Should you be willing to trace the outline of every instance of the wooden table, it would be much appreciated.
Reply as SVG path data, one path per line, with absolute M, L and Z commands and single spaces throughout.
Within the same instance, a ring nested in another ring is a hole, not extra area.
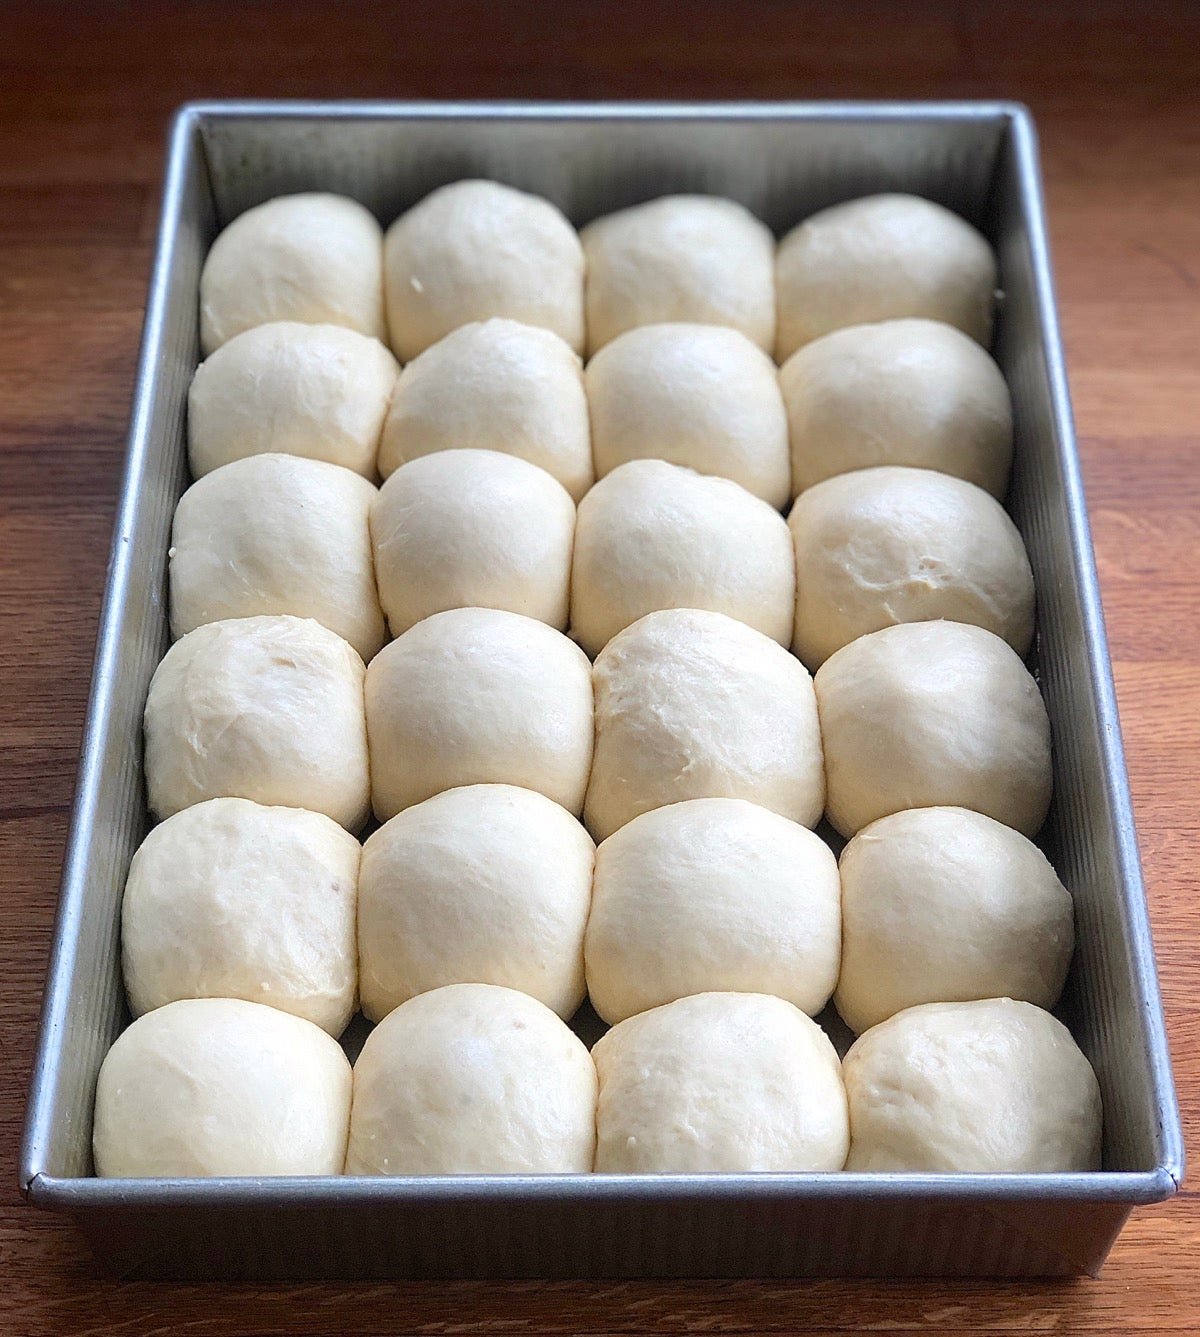
M 0 1334 L 245 1333 L 510 1332 L 750 1332 L 938 1329 L 965 1332 L 1190 1332 L 1199 1329 L 1200 1204 L 1192 1193 L 1134 1216 L 1100 1280 L 1068 1284 L 807 1283 L 335 1285 L 248 1288 L 123 1285 L 99 1279 L 68 1224 L 22 1206 L 14 1186 L 17 1146 L 69 807 L 155 224 L 166 115 L 183 99 L 212 96 L 613 98 L 1010 97 L 1030 103 L 1040 125 L 1065 336 L 1176 1068 L 1189 1137 L 1200 1119 L 1200 884 L 1195 867 L 1200 785 L 1200 359 L 1200 94 L 1197 87 L 1200 9 L 1183 3 L 1083 6 L 1040 4 L 839 3 L 514 3 L 489 10 L 451 0 L 395 6 L 246 3 L 0 7 L 0 681 L 0 1168 Z

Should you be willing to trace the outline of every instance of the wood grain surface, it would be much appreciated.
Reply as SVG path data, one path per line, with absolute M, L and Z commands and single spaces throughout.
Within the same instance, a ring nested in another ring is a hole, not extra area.
M 249 1287 L 125 1285 L 99 1278 L 68 1223 L 24 1207 L 15 1188 L 17 1147 L 73 782 L 156 217 L 166 117 L 184 99 L 220 96 L 613 98 L 1005 97 L 1027 101 L 1039 123 L 1069 364 L 1177 1076 L 1192 1151 L 1200 1117 L 1200 882 L 1197 872 L 1200 712 L 1200 11 L 1194 4 L 910 3 L 665 3 L 353 4 L 349 3 L 0 4 L 0 682 L 0 1334 L 487 1332 L 554 1333 L 868 1331 L 1181 1333 L 1199 1331 L 1200 1200 L 1187 1188 L 1172 1204 L 1135 1213 L 1100 1280 L 1065 1284 L 803 1283 L 461 1284 Z

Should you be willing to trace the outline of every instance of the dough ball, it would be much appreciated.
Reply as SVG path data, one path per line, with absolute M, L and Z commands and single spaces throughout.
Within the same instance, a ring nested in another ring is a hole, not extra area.
M 266 616 L 210 622 L 181 638 L 168 651 L 153 675 L 145 709 L 145 771 L 150 809 L 159 820 L 209 798 L 230 797 L 324 813 L 352 832 L 362 826 L 369 812 L 369 771 L 363 702 L 364 662 L 347 642 L 313 620 L 287 616 Z
M 1034 580 L 1021 535 L 998 501 L 971 483 L 925 469 L 881 467 L 835 476 L 802 493 L 787 519 L 795 544 L 798 579 L 793 650 L 811 670 L 859 636 L 899 623 L 943 619 L 980 626 L 1006 640 L 1021 656 L 1028 650 L 1033 634 Z
M 594 486 L 579 506 L 571 581 L 571 633 L 591 656 L 599 652 L 616 634 L 646 614 L 663 609 L 696 608 L 728 614 L 786 646 L 793 629 L 796 582 L 794 551 L 787 526 L 777 510 L 728 479 L 710 477 L 655 459 L 639 459 L 620 466 Z
M 438 613 L 415 625 L 375 656 L 366 679 L 366 703 L 375 814 L 381 821 L 448 788 L 499 782 L 538 791 L 577 816 L 581 811 L 593 750 L 593 701 L 589 662 L 579 647 L 544 623 L 506 611 L 467 607 Z
M 984 348 L 951 326 L 932 320 L 900 319 L 841 329 L 806 345 L 781 367 L 780 382 L 789 422 L 793 489 L 795 493 L 834 475 L 879 465 L 900 465 L 932 469 L 970 481 L 1000 499 L 1007 489 L 1013 449 L 1012 399 L 1001 371 Z
M 236 999 L 206 998 L 174 1001 L 141 1017 L 119 1036 L 101 1066 L 96 1093 L 93 1139 L 96 1173 L 102 1177 L 167 1177 L 336 1175 L 342 1172 L 351 1102 L 351 1068 L 339 1044 L 314 1024 L 271 1007 Z
M 188 442 L 191 473 L 198 478 L 221 466 L 244 457 L 273 452 L 327 461 L 374 479 L 380 438 L 399 369 L 394 357 L 378 340 L 338 326 L 281 321 L 254 327 L 230 339 L 200 365 L 191 384 L 188 401 Z
M 476 982 L 505 986 L 531 995 L 565 1019 L 574 1013 L 584 998 L 583 942 L 590 901 L 595 846 L 576 818 L 539 793 L 502 784 L 481 784 L 449 790 L 404 810 L 378 830 L 364 847 L 358 926 L 363 1008 L 369 1019 L 379 1020 L 413 996 L 449 984 Z
M 915 1004 L 1009 996 L 1050 1008 L 1059 1000 L 1073 950 L 1073 901 L 1042 852 L 1022 835 L 984 815 L 963 808 L 933 807 L 897 813 L 869 825 L 851 840 L 841 855 L 843 934 L 841 971 L 836 997 L 839 1013 L 856 1034 Z
M 548 473 L 524 460 L 496 452 L 471 449 L 444 452 L 412 460 L 388 478 L 371 511 L 371 528 L 379 593 L 393 635 L 400 635 L 416 622 L 444 610 L 467 607 L 499 608 L 534 618 L 562 631 L 567 627 L 571 560 L 577 514 L 570 496 Z
M 688 322 L 733 327 L 768 353 L 775 336 L 774 238 L 769 229 L 741 205 L 727 199 L 698 195 L 667 196 L 596 219 L 580 232 L 587 261 L 587 327 L 589 351 L 593 353 L 623 332 L 644 325 L 668 322 Z
M 621 1022 L 597 1042 L 593 1054 L 600 1082 L 595 1170 L 600 1173 L 713 1173 L 838 1171 L 843 1167 L 849 1139 L 846 1098 L 836 1051 L 819 1026 L 787 1001 L 761 994 L 711 992 L 683 998 Z
M 1015 652 L 1002 639 L 980 628 L 954 622 L 937 621 L 896 625 L 860 638 L 831 656 L 817 673 L 815 683 L 824 745 L 828 819 L 847 838 L 877 819 L 905 809 L 957 805 L 983 813 L 1028 836 L 1035 835 L 1044 821 L 1051 795 L 1050 726 L 1038 687 Z
M 1101 1167 L 1101 1096 L 1093 1070 L 1064 1025 L 1032 1003 L 999 998 L 977 1001 L 927 1004 L 907 1009 L 864 1033 L 846 1054 L 843 1069 L 849 1103 L 852 1138 L 846 1169 L 853 1171 L 893 1171 L 965 1173 L 1044 1173 L 1097 1170 Z
M 357 840 L 324 814 L 283 807 L 266 807 L 238 798 L 216 798 L 180 811 L 152 830 L 133 858 L 125 888 L 121 923 L 125 982 L 133 1014 L 140 1015 L 182 998 L 236 998 L 267 1004 L 310 1021 L 337 1038 L 355 1010 L 357 995 L 355 906 L 361 853 Z
M 931 201 L 904 194 L 881 194 L 854 200 L 818 212 L 789 232 L 779 244 L 776 261 L 776 289 L 778 305 L 777 360 L 781 363 L 810 341 L 843 327 L 900 317 L 923 317 L 953 325 L 985 347 L 990 343 L 997 282 L 996 258 L 987 240 L 960 216 Z
M 346 1173 L 364 1175 L 569 1174 L 591 1171 L 595 1141 L 596 1072 L 586 1047 L 550 1009 L 523 993 L 490 984 L 463 983 L 419 994 L 390 1013 L 369 1036 L 354 1069 L 354 1095 Z
M 586 374 L 597 473 L 602 477 L 629 460 L 654 458 L 732 480 L 779 510 L 791 499 L 787 420 L 775 366 L 765 353 L 737 330 L 702 324 L 658 324 L 626 331 L 604 347 L 589 363 Z
M 502 318 L 463 325 L 426 350 L 402 371 L 385 425 L 379 455 L 379 471 L 385 478 L 407 461 L 437 452 L 465 448 L 492 450 L 522 458 L 548 471 L 578 501 L 594 482 L 588 408 L 580 357 L 556 333 Z
M 714 991 L 745 991 L 777 995 L 813 1016 L 825 1006 L 837 981 L 840 951 L 840 895 L 837 863 L 829 847 L 813 832 L 767 809 L 741 799 L 711 798 L 686 801 L 641 814 L 604 841 L 597 852 L 592 908 L 586 935 L 587 983 L 594 1008 L 610 1024 L 689 995 Z
M 201 346 L 205 356 L 245 330 L 271 322 L 285 321 L 342 326 L 379 339 L 385 338 L 381 228 L 372 214 L 358 202 L 332 194 L 309 193 L 277 197 L 244 212 L 219 234 L 208 253 L 200 279 Z
M 169 567 L 171 631 L 176 638 L 212 621 L 270 614 L 312 618 L 350 643 L 367 660 L 385 641 L 385 626 L 376 591 L 368 517 L 378 490 L 364 478 L 338 465 L 282 454 L 262 454 L 235 461 L 200 478 L 181 498 L 174 517 Z
M 772 640 L 723 614 L 682 608 L 649 614 L 611 640 L 594 665 L 596 724 L 595 754 L 587 795 L 585 819 L 594 837 L 601 841 L 641 812 L 695 798 L 744 798 L 809 827 L 819 820 L 824 802 L 821 738 L 812 681 L 802 664 Z
M 496 316 L 554 331 L 577 353 L 584 347 L 584 257 L 578 234 L 562 212 L 548 201 L 490 180 L 462 180 L 437 189 L 397 219 L 387 231 L 384 250 L 388 320 L 393 351 L 406 363 L 460 326 Z

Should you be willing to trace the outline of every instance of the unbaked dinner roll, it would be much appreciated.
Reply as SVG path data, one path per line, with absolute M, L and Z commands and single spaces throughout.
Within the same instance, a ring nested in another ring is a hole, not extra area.
M 800 495 L 787 519 L 795 544 L 798 578 L 793 650 L 811 670 L 857 637 L 898 623 L 943 619 L 981 626 L 1006 640 L 1021 656 L 1027 652 L 1033 635 L 1034 581 L 1023 540 L 1009 516 L 995 499 L 973 484 L 925 469 L 881 467 L 839 475 L 816 485 Z
M 688 995 L 713 991 L 756 992 L 782 997 L 812 1016 L 825 1006 L 837 981 L 840 951 L 840 898 L 837 862 L 828 846 L 815 833 L 769 810 L 740 799 L 711 798 L 686 801 L 641 814 L 605 840 L 597 852 L 592 906 L 585 943 L 588 992 L 598 1014 L 610 1024 Z
M 1102 1118 L 1100 1091 L 1093 1069 L 1063 1024 L 1031 1003 L 1001 998 L 971 1002 L 932 1003 L 906 1009 L 861 1035 L 846 1055 L 843 1069 L 850 1110 L 851 1144 L 846 1169 L 853 1171 L 888 1171 L 986 1173 L 1049 1173 L 1100 1169 Z
M 774 239 L 769 229 L 740 204 L 728 199 L 699 195 L 666 196 L 604 216 L 587 225 L 580 233 L 587 259 L 587 334 L 591 354 L 623 332 L 644 325 L 668 322 L 694 322 L 735 328 L 768 353 L 775 337 Z
M 548 201 L 491 180 L 461 180 L 437 189 L 397 219 L 386 232 L 384 255 L 388 321 L 392 348 L 405 363 L 460 326 L 494 317 L 503 317 L 553 331 L 578 353 L 584 348 L 584 256 L 578 234 L 559 209 Z
M 786 524 L 776 509 L 728 479 L 709 477 L 661 460 L 639 459 L 620 466 L 594 486 L 579 506 L 571 581 L 571 635 L 593 656 L 616 634 L 647 613 L 670 608 L 695 608 L 726 613 L 786 646 L 792 639 L 796 578 L 793 546 Z
M 835 1002 L 844 1020 L 857 1033 L 912 1005 L 1009 996 L 1050 1008 L 1058 1001 L 1072 956 L 1073 900 L 1040 850 L 1022 835 L 984 815 L 960 808 L 932 807 L 896 813 L 864 827 L 844 848 L 840 862 L 842 885 L 842 961 Z
M 586 1047 L 553 1012 L 528 995 L 494 985 L 465 982 L 421 994 L 395 1009 L 371 1032 L 354 1067 L 354 1093 L 346 1173 L 353 1175 L 438 1175 L 587 1173 L 591 1170 L 595 1143 L 596 1073 Z
M 791 498 L 787 420 L 774 362 L 739 331 L 706 324 L 666 323 L 631 329 L 603 347 L 587 365 L 586 380 L 597 475 L 602 476 L 632 459 L 655 458 L 735 481 L 776 508 L 783 508 Z
M 541 622 L 506 611 L 468 607 L 439 613 L 415 625 L 375 656 L 366 679 L 366 705 L 375 814 L 381 821 L 441 791 L 470 784 L 503 783 L 538 791 L 578 816 L 582 809 L 593 746 L 593 703 L 590 666 L 580 647 Z
M 241 1000 L 211 998 L 179 1000 L 142 1016 L 119 1036 L 103 1062 L 97 1083 L 93 1136 L 96 1173 L 102 1177 L 171 1177 L 333 1175 L 342 1173 L 351 1103 L 351 1066 L 338 1043 L 314 1024 L 273 1008 Z
M 374 479 L 380 439 L 399 369 L 394 357 L 379 340 L 339 326 L 280 321 L 249 329 L 226 342 L 199 366 L 191 383 L 188 400 L 188 443 L 190 471 L 197 478 L 224 464 L 251 455 L 274 452 L 328 461 Z
M 960 216 L 929 200 L 905 194 L 881 194 L 853 200 L 815 213 L 787 234 L 779 244 L 776 261 L 776 290 L 778 307 L 777 360 L 782 363 L 800 347 L 838 328 L 899 317 L 922 317 L 954 325 L 986 348 L 990 342 L 997 281 L 996 258 L 987 240 Z
M 333 194 L 307 193 L 274 198 L 241 214 L 217 236 L 205 261 L 200 280 L 201 346 L 206 356 L 240 332 L 269 322 L 286 321 L 343 326 L 380 339 L 385 336 L 382 269 L 382 233 L 377 220 L 362 204 Z
M 385 625 L 376 590 L 368 516 L 378 491 L 366 479 L 338 465 L 281 454 L 262 454 L 235 461 L 200 478 L 181 498 L 174 516 L 169 564 L 171 632 L 176 638 L 208 622 L 276 613 L 313 618 L 349 642 L 364 659 L 370 659 L 385 641 Z
M 821 740 L 812 681 L 802 664 L 774 641 L 721 613 L 686 609 L 652 612 L 612 639 L 594 665 L 596 724 L 595 756 L 588 787 L 585 820 L 595 839 L 602 840 L 641 813 L 693 798 L 744 798 L 809 827 L 819 821 L 824 801 Z
M 965 479 L 1000 499 L 1006 493 L 1013 452 L 1013 419 L 1010 393 L 1001 371 L 983 347 L 953 327 L 934 320 L 898 319 L 840 329 L 806 345 L 781 367 L 780 383 L 788 417 L 794 493 L 842 472 L 880 465 L 902 465 L 936 470 Z
M 493 450 L 523 458 L 547 471 L 578 501 L 594 481 L 587 397 L 580 358 L 559 336 L 547 330 L 500 318 L 463 325 L 421 353 L 401 372 L 384 428 L 379 453 L 379 471 L 385 478 L 407 461 L 440 451 L 469 448 Z
M 125 984 L 135 1017 L 181 998 L 238 998 L 269 1005 L 313 1022 L 337 1038 L 355 1010 L 357 996 L 356 905 L 360 852 L 358 841 L 327 816 L 294 808 L 266 807 L 239 798 L 216 798 L 183 810 L 153 829 L 133 857 L 125 888 L 121 924 Z
M 503 609 L 534 618 L 562 631 L 567 627 L 571 562 L 576 520 L 575 506 L 567 492 L 548 473 L 522 459 L 492 451 L 454 450 L 414 459 L 388 477 L 372 508 L 370 524 L 380 600 L 393 635 L 399 635 L 421 619 L 448 609 L 477 606 Z
M 595 847 L 578 820 L 539 793 L 502 784 L 482 784 L 448 790 L 400 812 L 370 837 L 363 851 L 358 927 L 363 1012 L 376 1022 L 413 996 L 449 984 L 471 982 L 501 985 L 532 995 L 566 1020 L 577 1010 L 585 994 L 583 944 L 590 901 Z
M 1032 838 L 1043 823 L 1051 796 L 1050 731 L 1046 710 L 1036 684 L 1015 652 L 1002 639 L 980 628 L 950 621 L 900 624 L 862 637 L 835 653 L 817 672 L 815 683 L 824 748 L 828 819 L 847 838 L 876 819 L 907 808 L 959 805 L 981 812 Z
M 361 658 L 347 642 L 313 620 L 287 616 L 264 616 L 207 623 L 175 642 L 154 672 L 145 709 L 145 772 L 150 810 L 160 819 L 209 798 L 232 797 L 325 813 L 350 831 L 358 830 L 369 813 L 369 772 L 363 700 L 364 668 Z
M 837 1171 L 842 1169 L 848 1146 L 847 1108 L 837 1053 L 819 1026 L 787 1001 L 759 994 L 711 992 L 680 999 L 623 1021 L 601 1038 L 592 1051 L 600 1082 L 595 1170 L 600 1173 L 712 1173 Z

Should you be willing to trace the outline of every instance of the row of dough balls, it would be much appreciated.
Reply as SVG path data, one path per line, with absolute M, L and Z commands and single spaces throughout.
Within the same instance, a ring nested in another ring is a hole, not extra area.
M 392 1012 L 369 1036 L 353 1069 L 338 1044 L 312 1024 L 258 1004 L 226 999 L 179 1000 L 132 1023 L 107 1054 L 98 1081 L 93 1142 L 97 1172 L 103 1176 L 532 1174 L 889 1171 L 1012 1173 L 1088 1171 L 1100 1166 L 1101 1110 L 1096 1075 L 1065 1027 L 1046 1011 L 1013 999 L 922 1005 L 904 1011 L 859 1037 L 842 1064 L 823 1030 L 788 1002 L 761 994 L 712 992 L 688 997 L 621 1022 L 589 1051 L 559 1018 L 527 995 L 487 984 L 459 984 L 420 995 Z

